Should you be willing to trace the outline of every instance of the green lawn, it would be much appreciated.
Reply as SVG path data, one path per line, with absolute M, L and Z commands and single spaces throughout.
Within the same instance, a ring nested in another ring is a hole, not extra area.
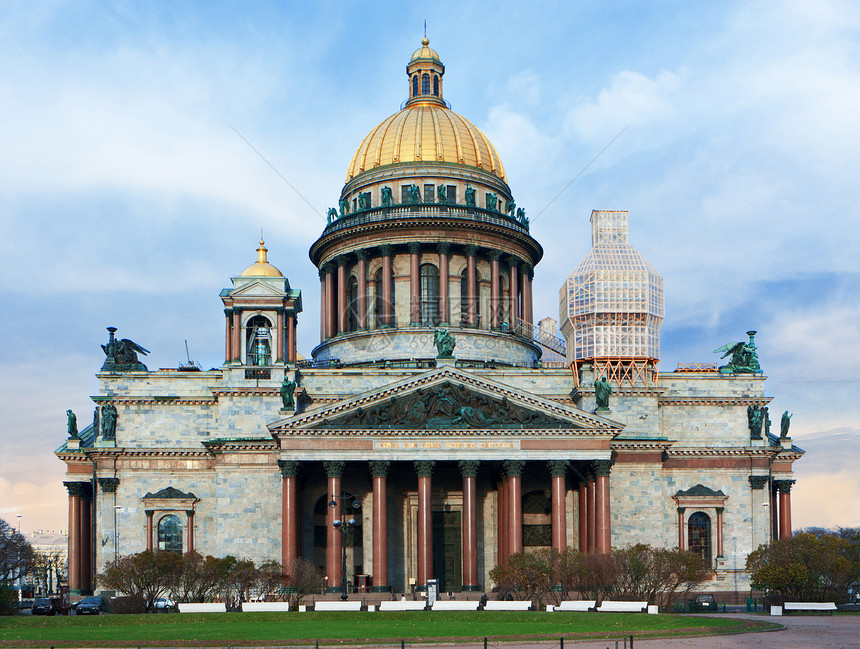
M 719 633 L 749 630 L 769 627 L 734 617 L 714 618 L 669 615 L 519 612 L 423 612 L 305 613 L 260 613 L 182 614 L 33 617 L 23 616 L 0 618 L 0 647 L 141 646 L 250 645 L 313 644 L 317 639 L 322 644 L 335 644 L 347 640 L 359 642 L 398 641 L 402 638 L 410 642 L 460 638 L 468 639 L 530 637 L 569 638 L 640 636 Z

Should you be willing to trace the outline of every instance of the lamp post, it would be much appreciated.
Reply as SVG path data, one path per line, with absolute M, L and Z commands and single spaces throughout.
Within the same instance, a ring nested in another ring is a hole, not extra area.
M 21 521 L 22 515 L 17 513 L 18 533 L 18 538 L 16 541 L 16 563 L 18 586 L 18 591 L 19 599 L 23 599 L 23 587 L 24 581 L 21 566 Z
M 118 513 L 122 508 L 121 506 L 115 505 L 114 510 L 114 550 L 115 552 L 114 563 L 116 563 L 118 559 L 118 538 L 117 517 Z
M 348 529 L 357 525 L 357 521 L 353 518 L 346 520 L 333 520 L 332 526 L 341 533 L 342 564 L 341 567 L 341 600 L 348 600 L 347 586 L 346 553 L 345 533 Z M 335 509 L 338 504 L 338 500 L 343 502 L 350 500 L 352 509 L 360 509 L 361 505 L 359 497 L 351 494 L 337 495 L 333 494 L 329 503 L 329 507 Z

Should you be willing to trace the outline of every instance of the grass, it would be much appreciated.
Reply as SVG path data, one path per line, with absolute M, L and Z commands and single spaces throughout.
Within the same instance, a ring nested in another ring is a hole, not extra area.
M 349 613 L 297 612 L 293 613 L 183 614 L 33 617 L 23 616 L 0 618 L 0 647 L 146 646 L 156 644 L 160 646 L 267 645 L 311 644 L 318 640 L 323 644 L 356 643 L 398 643 L 402 637 L 411 643 L 469 639 L 478 643 L 485 636 L 495 640 L 521 638 L 619 638 L 632 634 L 643 637 L 714 634 L 775 628 L 779 625 L 735 618 L 637 614 L 514 612 L 401 612 Z

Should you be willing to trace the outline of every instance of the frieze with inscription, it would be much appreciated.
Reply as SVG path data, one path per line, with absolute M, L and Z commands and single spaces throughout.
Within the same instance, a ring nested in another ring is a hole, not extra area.
M 548 429 L 571 428 L 571 422 L 519 406 L 509 401 L 506 397 L 495 399 L 450 382 L 446 382 L 438 386 L 419 389 L 402 396 L 392 398 L 368 408 L 359 408 L 346 414 L 319 422 L 313 428 L 338 429 L 387 429 L 504 429 L 543 428 Z

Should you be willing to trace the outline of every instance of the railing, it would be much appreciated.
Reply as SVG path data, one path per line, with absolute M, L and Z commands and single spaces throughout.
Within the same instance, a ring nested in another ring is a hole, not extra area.
M 411 217 L 423 218 L 432 217 L 437 218 L 442 217 L 482 222 L 507 227 L 526 234 L 529 232 L 529 226 L 508 215 L 503 213 L 474 206 L 467 206 L 443 203 L 424 203 L 399 204 L 372 208 L 341 216 L 327 225 L 323 234 L 335 232 L 345 228 L 364 224 Z
M 519 318 L 511 318 L 509 325 L 513 332 L 530 340 L 545 348 L 555 352 L 562 356 L 566 355 L 566 342 L 562 339 L 542 329 L 537 325 L 531 324 Z

